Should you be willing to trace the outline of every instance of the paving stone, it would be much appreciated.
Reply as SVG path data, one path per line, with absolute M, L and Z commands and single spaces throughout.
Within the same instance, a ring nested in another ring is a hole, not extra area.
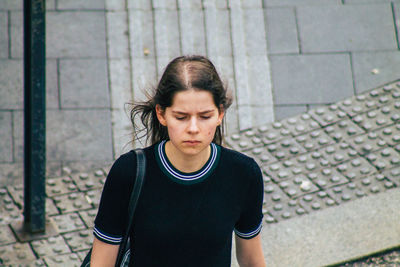
M 329 136 L 321 129 L 316 129 L 312 131 L 301 135 L 300 135 L 296 137 L 296 141 L 304 147 L 307 151 L 311 151 L 315 150 L 320 147 L 326 146 L 335 143 L 333 139 Z
M 89 203 L 89 204 L 93 205 L 93 206 L 98 208 L 100 203 L 101 196 L 102 190 L 102 188 L 98 189 L 96 189 L 90 190 L 86 192 L 85 191 L 85 196 Z
M 400 154 L 390 147 L 377 151 L 372 153 L 371 153 L 366 156 L 367 160 L 379 170 L 385 170 L 400 166 Z
M 307 151 L 306 150 L 292 138 L 288 138 L 290 139 L 284 139 L 276 143 L 270 144 L 267 145 L 267 150 L 275 157 L 279 160 L 287 159 L 303 153 Z
M 270 54 L 287 53 L 299 53 L 299 48 L 296 22 L 295 13 L 293 8 L 271 8 L 269 9 L 265 9 L 264 13 L 265 17 L 265 23 L 267 31 L 268 50 Z
M 320 192 L 316 192 L 308 194 L 307 194 L 296 200 L 298 201 L 298 202 L 308 213 L 323 209 L 329 207 L 335 206 L 337 205 L 336 201 L 329 196 L 325 191 L 318 191 Z
M 11 112 L 7 112 L 3 111 L 4 112 L 0 112 L 0 126 L 1 124 L 0 133 L 0 162 L 9 162 L 13 161 L 12 144 L 13 144 L 12 135 L 12 116 Z
M 315 120 L 323 127 L 347 118 L 347 114 L 339 109 L 338 105 L 332 104 L 333 105 L 325 106 L 320 106 L 316 108 L 311 110 L 308 112 L 312 117 Z
M 63 0 L 57 2 L 57 9 L 60 10 L 66 10 L 75 9 L 82 10 L 86 9 L 95 10 L 103 10 L 105 7 L 105 1 L 91 0 Z
M 356 158 L 346 162 L 344 162 L 339 165 L 338 165 L 336 169 L 352 182 L 355 179 L 360 179 L 360 178 L 374 174 L 377 172 L 376 168 L 369 163 L 365 158 L 359 157 L 361 158 Z
M 125 1 L 115 0 L 106 0 L 105 3 L 105 8 L 108 12 L 111 11 L 122 11 L 127 9 L 130 4 L 134 4 L 142 2 L 150 2 L 148 1 L 143 0 L 139 1 L 129 1 L 126 3 Z
M 202 0 L 204 9 L 205 8 L 214 8 L 223 9 L 227 8 L 227 1 L 225 0 Z
M 356 156 L 358 155 L 357 151 L 352 148 L 349 144 L 343 141 L 342 142 L 322 148 L 316 151 L 322 154 L 325 159 L 329 162 L 331 166 L 335 166 L 341 163 L 351 159 Z
M 307 106 L 305 105 L 287 105 L 283 106 L 279 105 L 275 105 L 274 108 L 275 121 L 277 121 L 293 116 L 303 113 L 307 111 Z
M 106 12 L 107 28 L 107 33 L 108 55 L 108 59 L 125 59 L 129 58 L 129 42 L 128 38 L 129 32 L 129 25 L 127 22 L 128 14 L 125 10 L 123 11 Z
M 204 22 L 204 16 L 202 10 L 190 9 L 179 9 L 178 13 L 179 17 L 180 37 L 182 49 L 182 54 L 196 54 L 205 55 L 206 53 L 205 37 Z M 190 3 L 192 1 L 183 1 L 186 3 Z
M 112 159 L 112 154 L 111 131 L 109 130 L 110 120 L 110 110 L 47 110 L 47 120 L 46 135 L 47 139 L 46 150 L 46 158 L 50 161 L 61 160 L 66 162 L 79 160 L 96 161 L 109 161 Z M 18 112 L 14 117 L 15 151 L 16 158 L 21 161 L 23 158 L 23 123 L 22 112 Z M 57 128 L 57 131 L 52 130 Z M 85 143 L 85 146 L 80 145 Z
M 350 117 L 354 117 L 361 113 L 365 113 L 372 110 L 391 103 L 399 99 L 400 97 L 400 91 L 398 91 L 399 86 L 395 83 L 396 84 L 390 84 L 383 86 L 377 88 L 365 93 L 357 95 L 351 98 L 348 98 L 338 102 L 337 105 L 340 109 L 346 112 Z
M 31 243 L 32 248 L 36 254 L 37 255 L 41 258 L 43 257 L 47 257 L 55 255 L 70 253 L 71 251 L 65 242 L 62 236 L 58 234 L 58 236 L 49 237 L 48 239 L 33 241 Z
M 46 195 L 50 197 L 52 196 L 70 193 L 79 191 L 78 190 L 78 189 L 71 178 L 67 176 L 63 177 L 50 179 L 46 179 Z
M 388 170 L 384 171 L 382 174 L 393 182 L 398 186 L 396 187 L 400 187 L 400 167 L 395 167 L 395 168 Z
M 44 260 L 48 266 L 61 266 L 59 267 L 66 266 L 67 263 L 69 265 L 67 266 L 72 266 L 77 267 L 81 266 L 82 261 L 79 256 L 75 253 L 69 253 L 71 254 L 44 257 Z
M 303 215 L 307 213 L 305 209 L 298 204 L 296 200 L 289 200 L 289 202 L 285 203 L 280 203 L 276 204 L 267 210 L 270 215 L 277 221 L 279 222 L 281 221 L 290 219 L 294 217 Z
M 285 128 L 289 130 L 289 131 L 293 136 L 297 136 L 303 134 L 307 132 L 310 132 L 319 128 L 319 124 L 310 116 L 310 114 L 305 113 L 297 116 L 285 119 L 281 121 Z
M 53 58 L 57 57 L 84 58 L 92 57 L 105 58 L 106 56 L 105 13 L 104 12 L 48 12 L 46 19 L 48 26 L 46 30 L 46 43 L 47 41 L 46 51 L 47 57 Z M 103 1 L 95 1 L 99 3 Z M 78 40 L 83 40 L 80 42 L 76 41 Z
M 111 133 L 109 129 L 110 125 L 110 110 L 71 110 L 55 111 L 48 111 L 48 124 L 46 136 L 47 136 L 47 158 L 53 159 L 65 160 L 65 161 L 78 159 L 83 160 L 110 160 L 112 157 Z M 59 129 L 55 132 L 51 129 Z M 85 144 L 83 147 L 81 144 Z
M 309 193 L 316 192 L 320 190 L 316 185 L 312 183 L 310 179 L 304 174 L 298 174 L 300 175 L 293 176 L 288 180 L 279 182 L 280 187 L 289 197 L 293 198 L 297 198 Z
M 328 133 L 328 135 L 338 142 L 345 140 L 350 137 L 365 133 L 365 131 L 349 119 L 344 119 L 326 127 L 324 130 Z
M 321 153 L 317 152 L 310 152 L 285 160 L 286 161 L 273 162 L 270 164 L 261 166 L 263 173 L 268 175 L 275 183 L 279 183 L 286 180 L 291 179 L 296 176 L 309 173 L 318 171 L 321 168 L 325 167 L 329 167 L 329 162 L 323 157 Z
M 7 12 L 0 12 L 0 58 L 8 58 L 9 54 L 9 45 L 8 26 L 8 16 Z
M 387 126 L 400 121 L 399 113 L 400 109 L 400 101 L 398 101 L 388 106 L 384 106 L 381 108 L 369 111 L 365 113 L 360 114 L 354 117 L 353 120 L 356 123 L 366 131 L 375 130 L 382 127 Z
M 0 247 L 0 263 L 5 264 L 5 266 L 10 266 L 10 264 L 14 265 L 15 266 L 17 264 L 21 266 L 25 266 L 27 264 L 31 264 L 36 261 L 36 258 L 31 249 L 28 243 L 17 243 L 9 245 Z
M 256 161 L 259 166 L 263 165 L 267 165 L 273 162 L 277 161 L 277 159 L 269 153 L 266 147 L 264 146 L 260 147 L 256 147 L 250 150 L 242 152 L 245 154 L 251 157 Z
M 78 213 L 71 213 L 69 214 L 65 214 L 54 216 L 52 218 L 57 227 L 59 231 L 59 233 L 63 233 L 70 232 L 78 230 L 82 230 L 86 228 L 84 223 L 81 219 Z M 62 252 L 65 253 L 67 252 Z
M 10 223 L 14 222 L 22 218 L 22 212 L 18 207 L 13 201 L 12 199 L 5 188 L 0 188 L 0 204 L 1 202 L 0 209 L 0 215 L 1 213 L 0 221 L 2 225 L 6 225 Z
M 23 8 L 23 1 L 21 0 L 2 0 L 0 4 L 0 10 L 22 10 Z M 55 0 L 46 0 L 46 10 L 54 10 L 55 8 Z
M 366 135 L 356 136 L 346 141 L 361 155 L 365 155 L 371 152 L 373 152 L 384 148 L 388 146 L 387 145 L 386 141 L 382 139 L 374 132 L 370 132 Z
M 174 58 L 181 54 L 181 49 L 179 39 L 179 30 L 178 17 L 177 10 L 157 9 L 154 12 L 154 19 L 155 39 L 156 53 L 158 60 L 157 62 L 158 78 L 160 78 L 163 71 L 168 63 Z
M 88 201 L 86 198 L 84 193 L 70 193 L 72 194 L 56 196 L 52 197 L 57 207 L 63 214 L 66 213 L 73 212 L 81 210 L 91 209 L 92 205 L 88 203 Z
M 84 211 L 80 211 L 79 213 L 81 217 L 85 223 L 88 228 L 91 229 L 94 227 L 94 221 L 97 214 L 97 208 L 95 209 Z
M 46 108 L 50 108 L 57 109 L 61 106 L 59 104 L 60 100 L 59 98 L 58 75 L 58 64 L 57 60 L 50 59 L 46 59 Z
M 301 55 L 279 56 L 274 55 L 270 56 L 271 62 L 271 70 L 272 80 L 274 87 L 274 104 L 317 104 L 330 103 L 352 95 L 353 93 L 352 84 L 351 69 L 348 55 L 337 54 L 335 55 Z M 289 80 L 287 77 L 291 77 Z
M 361 188 L 354 183 L 347 183 L 349 184 L 340 185 L 327 190 L 327 192 L 336 202 L 340 204 L 354 200 L 358 198 L 361 198 L 366 196 L 366 194 L 362 188 Z
M 297 8 L 297 14 L 302 51 L 305 52 L 332 52 L 355 51 L 378 50 L 384 50 L 397 49 L 397 44 L 394 33 L 393 16 L 389 3 L 376 5 L 349 5 L 301 7 Z M 347 26 L 352 24 L 352 27 Z
M 154 36 L 154 25 L 152 11 L 146 11 L 131 9 L 133 10 L 129 10 L 129 20 L 130 38 L 131 56 L 132 58 L 145 57 L 155 57 Z
M 306 5 L 304 6 L 311 5 L 323 5 L 321 6 L 332 5 L 337 4 L 338 5 L 342 4 L 341 0 L 304 0 L 300 1 L 294 0 L 263 0 L 264 5 L 265 7 L 284 6 L 301 6 Z
M 46 56 L 50 58 L 64 57 L 77 58 L 86 58 L 90 57 L 105 58 L 106 54 L 105 18 L 104 12 L 86 12 L 82 11 L 68 12 L 53 12 L 51 11 L 46 13 Z M 22 12 L 11 12 L 11 35 L 12 41 L 11 54 L 13 58 L 23 58 L 23 41 Z M 77 42 L 77 40 L 85 40 L 81 42 Z
M 93 235 L 91 230 L 82 230 L 82 231 L 65 234 L 63 236 L 72 251 L 76 252 L 81 250 L 90 249 L 92 245 L 93 239 Z
M 375 174 L 375 175 L 367 177 L 354 181 L 355 184 L 364 191 L 367 195 L 376 194 L 395 188 L 396 186 L 391 180 L 387 179 L 384 175 L 380 174 Z
M 1 246 L 9 244 L 17 242 L 16 241 L 16 239 L 12 231 L 8 225 L 4 225 L 0 226 L 0 244 Z
M 150 11 L 152 10 L 152 2 L 147 0 L 138 0 L 136 1 L 127 1 L 127 5 L 128 9 L 134 9 Z
M 309 173 L 305 176 L 309 179 L 316 185 L 321 189 L 325 190 L 332 187 L 348 183 L 349 181 L 345 176 L 336 170 L 331 168 L 323 168 L 319 170 Z
M 147 58 L 133 58 L 133 62 L 134 66 L 132 69 L 133 91 L 133 97 L 134 101 L 142 101 L 147 99 L 144 93 L 154 86 L 156 86 L 157 77 L 156 76 L 157 71 L 156 68 L 156 61 L 154 57 L 149 57 Z
M 153 3 L 152 4 L 154 9 L 171 9 L 175 10 L 177 9 L 177 5 L 176 0 L 155 0 L 151 2 Z
M 378 134 L 380 138 L 381 138 L 387 142 L 390 146 L 395 146 L 398 144 L 400 144 L 400 123 L 397 123 L 397 124 L 386 127 L 373 132 Z
M 232 57 L 232 49 L 230 31 L 230 23 L 229 10 L 225 9 L 206 8 L 204 11 L 205 21 L 205 31 L 207 43 L 207 53 L 210 58 L 215 58 L 218 56 Z
M 0 98 L 0 109 L 21 109 L 23 106 L 23 87 L 22 64 L 21 60 L 0 59 L 0 95 L 5 96 Z
M 102 189 L 104 185 L 106 177 L 106 173 L 103 169 L 99 169 L 94 172 L 86 173 L 80 173 L 74 174 L 72 175 L 72 179 L 79 189 L 82 192 L 95 189 Z
M 0 5 L 0 10 L 22 10 L 22 5 L 23 1 L 15 0 L 2 0 L 1 4 Z
M 193 1 L 178 0 L 177 3 L 178 9 L 183 10 L 181 9 L 186 9 L 197 10 L 197 11 L 202 9 L 202 0 L 191 0 Z
M 233 101 L 227 113 L 225 113 L 225 117 L 224 119 L 226 123 L 225 134 L 227 135 L 235 133 L 239 131 L 239 125 L 236 95 L 235 83 L 233 65 L 233 61 L 232 56 L 220 56 L 216 55 L 208 57 L 213 63 L 217 70 L 224 85 L 227 89 L 229 94 Z
M 235 149 L 239 149 L 243 151 L 249 150 L 253 148 L 260 147 L 263 145 L 262 140 L 257 132 L 252 130 L 247 130 L 249 131 L 244 131 L 239 134 L 234 134 L 226 138 L 227 145 Z
M 110 102 L 108 85 L 107 62 L 105 59 L 85 59 L 69 60 L 65 59 L 60 61 L 60 66 L 61 106 L 64 108 L 91 108 L 110 107 Z
M 386 82 L 394 80 L 399 79 L 398 72 L 395 71 L 400 68 L 400 52 L 396 51 L 397 52 L 386 51 L 388 52 L 379 52 L 357 53 L 352 53 L 352 61 L 354 72 L 354 76 L 356 89 L 357 93 L 363 92 L 372 88 L 377 87 Z

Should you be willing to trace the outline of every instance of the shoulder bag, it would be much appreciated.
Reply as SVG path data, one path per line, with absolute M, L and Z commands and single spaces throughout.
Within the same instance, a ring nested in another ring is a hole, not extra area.
M 145 174 L 146 163 L 146 159 L 144 153 L 142 149 L 136 149 L 135 151 L 137 160 L 136 179 L 130 198 L 128 209 L 128 220 L 127 227 L 124 234 L 123 238 L 120 244 L 117 258 L 115 266 L 118 267 L 128 267 L 130 259 L 131 252 L 130 251 L 130 241 L 129 234 L 132 226 L 134 211 L 135 211 L 138 200 L 144 180 Z M 82 262 L 81 267 L 89 267 L 91 257 L 92 249 L 90 249 L 88 253 Z

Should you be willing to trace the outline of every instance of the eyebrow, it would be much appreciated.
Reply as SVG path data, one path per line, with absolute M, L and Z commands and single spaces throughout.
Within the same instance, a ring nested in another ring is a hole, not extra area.
M 197 114 L 203 115 L 209 113 L 214 112 L 214 110 L 207 110 L 205 111 L 200 112 Z M 172 111 L 172 113 L 182 115 L 187 115 L 188 113 L 180 111 Z

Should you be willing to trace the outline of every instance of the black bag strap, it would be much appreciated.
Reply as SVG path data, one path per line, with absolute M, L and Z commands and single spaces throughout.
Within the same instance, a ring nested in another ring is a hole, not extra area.
M 136 156 L 137 160 L 136 177 L 136 181 L 133 188 L 130 198 L 128 209 L 128 221 L 126 230 L 119 248 L 118 254 L 115 266 L 120 266 L 122 260 L 129 236 L 130 231 L 132 226 L 134 213 L 136 208 L 139 197 L 144 180 L 145 174 L 146 164 L 146 160 L 145 155 L 142 149 L 135 149 Z

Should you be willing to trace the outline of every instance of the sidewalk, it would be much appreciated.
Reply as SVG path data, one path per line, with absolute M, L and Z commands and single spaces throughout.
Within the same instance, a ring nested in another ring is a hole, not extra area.
M 0 257 L 7 266 L 8 261 L 36 266 L 71 266 L 80 262 L 92 239 L 91 228 L 104 178 L 112 161 L 122 153 L 130 149 L 130 124 L 125 108 L 126 101 L 143 99 L 143 91 L 156 81 L 168 61 L 179 54 L 201 53 L 211 57 L 236 98 L 227 118 L 228 128 L 227 142 L 233 147 L 257 158 L 265 174 L 265 223 L 263 233 L 266 257 L 270 266 L 284 266 L 283 255 L 292 255 L 298 266 L 317 266 L 348 261 L 400 245 L 399 212 L 395 205 L 399 205 L 398 128 L 398 99 L 400 71 L 399 31 L 400 1 L 371 2 L 363 0 L 326 1 L 316 0 L 288 0 L 242 1 L 236 0 L 148 1 L 96 0 L 47 0 L 47 136 L 48 180 L 47 214 L 59 231 L 55 237 L 27 243 L 18 243 L 8 224 L 21 220 L 23 140 L 22 65 L 22 1 L 0 1 L 0 203 Z M 360 189 L 368 196 L 359 199 Z M 313 255 L 307 254 L 307 249 L 315 248 Z M 270 125 L 274 118 L 281 122 Z M 378 93 L 368 94 L 375 87 Z

